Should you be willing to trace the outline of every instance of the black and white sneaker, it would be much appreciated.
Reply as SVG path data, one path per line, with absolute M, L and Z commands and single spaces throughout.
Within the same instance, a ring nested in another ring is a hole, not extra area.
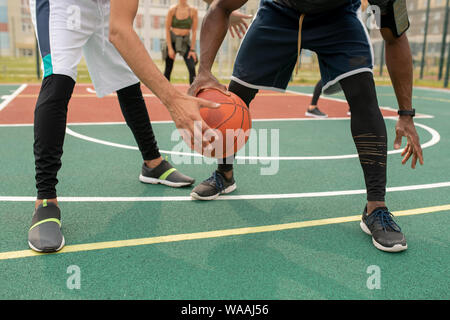
M 230 180 L 226 179 L 222 173 L 216 170 L 210 177 L 194 188 L 191 194 L 191 198 L 199 200 L 213 200 L 217 198 L 221 194 L 225 194 L 230 193 L 236 189 L 236 184 L 233 176 Z
M 327 118 L 328 116 L 328 115 L 320 111 L 318 107 L 316 107 L 310 110 L 309 108 L 306 112 L 305 115 L 310 117 L 319 118 Z
M 153 168 L 147 167 L 145 163 L 143 163 L 142 170 L 140 175 L 139 180 L 144 183 L 157 184 L 161 184 L 166 185 L 172 187 L 180 187 L 192 185 L 195 181 L 194 179 L 185 175 L 181 173 L 175 168 L 166 160 L 162 160 L 162 161 L 157 167 Z
M 367 234 L 372 236 L 372 242 L 377 249 L 388 252 L 399 252 L 407 249 L 407 245 L 406 240 L 400 228 L 393 219 L 393 216 L 386 207 L 378 207 L 369 215 L 367 212 L 367 205 L 363 213 L 360 225 L 361 229 Z

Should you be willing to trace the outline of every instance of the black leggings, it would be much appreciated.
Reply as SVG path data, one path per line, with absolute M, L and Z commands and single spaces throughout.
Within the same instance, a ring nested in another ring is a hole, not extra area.
M 53 74 L 44 78 L 40 91 L 35 110 L 34 127 L 34 147 L 37 199 L 49 199 L 56 198 L 57 173 L 61 167 L 61 157 L 63 153 L 63 147 L 67 118 L 67 109 L 75 84 L 74 80 L 69 76 Z M 151 160 L 160 156 L 143 97 L 139 83 L 118 91 L 119 103 L 126 121 L 134 135 L 144 160 Z
M 311 102 L 311 106 L 317 106 L 319 98 L 320 98 L 322 91 L 323 86 L 322 81 L 323 80 L 319 80 L 316 85 L 314 89 L 313 96 Z
M 351 131 L 358 153 L 365 180 L 368 201 L 385 201 L 386 179 L 387 141 L 387 134 L 385 124 L 377 100 L 375 85 L 372 73 L 368 72 L 364 72 L 342 79 L 340 83 L 350 107 L 351 113 Z M 248 88 L 233 81 L 229 84 L 229 90 L 241 97 L 248 106 L 259 90 Z M 232 170 L 234 157 L 219 160 L 218 170 L 224 172 Z
M 193 58 L 188 58 L 189 50 L 188 50 L 183 57 L 189 73 L 189 80 L 190 84 L 192 84 L 194 80 L 196 75 L 196 71 L 195 68 L 196 64 Z M 165 67 L 164 76 L 170 81 L 171 74 L 173 69 L 174 59 L 171 59 L 167 54 L 167 57 L 165 61 Z M 172 43 L 173 48 L 175 47 L 175 43 Z

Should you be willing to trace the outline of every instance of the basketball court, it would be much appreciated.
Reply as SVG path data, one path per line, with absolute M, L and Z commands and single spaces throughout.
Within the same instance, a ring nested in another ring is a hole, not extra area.
M 192 201 L 189 195 L 191 188 L 174 189 L 158 185 L 146 185 L 137 181 L 142 161 L 131 132 L 125 124 L 115 94 L 98 100 L 91 85 L 77 85 L 70 103 L 62 167 L 59 173 L 58 190 L 66 247 L 56 254 L 38 254 L 28 249 L 27 239 L 35 198 L 33 144 L 33 112 L 40 85 L 0 85 L 0 229 L 3 241 L 0 245 L 0 299 L 376 299 L 445 299 L 449 297 L 450 236 L 447 227 L 450 221 L 450 173 L 448 169 L 450 154 L 450 91 L 420 88 L 414 88 L 413 104 L 419 114 L 415 120 L 424 150 L 425 165 L 412 170 L 408 165 L 402 166 L 400 152 L 392 150 L 396 120 L 396 100 L 392 87 L 378 87 L 377 92 L 389 135 L 388 178 L 387 203 L 406 236 L 409 249 L 399 254 L 382 253 L 372 245 L 371 238 L 360 230 L 359 221 L 365 202 L 365 187 L 362 172 L 351 135 L 347 104 L 342 94 L 321 97 L 319 108 L 330 116 L 322 121 L 304 117 L 313 88 L 309 86 L 291 86 L 286 93 L 263 91 L 253 101 L 250 111 L 258 137 L 251 136 L 249 142 L 266 134 L 269 142 L 274 131 L 279 133 L 279 152 L 274 156 L 272 148 L 252 159 L 241 154 L 242 163 L 235 166 L 236 191 L 211 202 Z M 172 162 L 179 154 L 173 148 L 181 142 L 171 139 L 175 128 L 166 109 L 150 91 L 143 89 L 155 133 L 161 152 Z M 195 178 L 197 185 L 214 171 L 216 165 L 194 160 L 190 163 L 176 164 L 179 170 Z M 81 288 L 73 291 L 67 288 L 68 268 L 74 265 L 80 268 Z M 367 283 L 371 266 L 380 267 L 380 289 L 369 289 Z M 261 175 L 261 169 L 277 165 L 277 174 Z M 186 91 L 188 86 L 180 85 L 179 90 Z

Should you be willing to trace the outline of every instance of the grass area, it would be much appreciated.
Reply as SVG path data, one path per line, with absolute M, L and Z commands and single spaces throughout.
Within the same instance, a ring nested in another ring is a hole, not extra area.
M 11 58 L 13 57 L 1 57 L 0 66 L 0 83 L 33 83 L 40 82 L 36 74 L 36 63 L 35 58 L 31 57 Z M 302 65 L 298 73 L 293 75 L 292 84 L 315 84 L 320 77 L 317 62 L 306 65 Z M 423 79 L 419 79 L 419 69 L 415 68 L 414 86 L 421 86 L 439 88 L 444 88 L 444 80 L 438 81 L 435 68 L 430 68 L 425 74 Z M 178 56 L 173 69 L 171 78 L 171 82 L 176 83 L 188 83 L 188 72 L 183 60 Z M 224 63 L 220 65 L 216 62 L 213 67 L 213 73 L 222 81 L 226 83 L 232 71 L 232 65 L 228 63 Z M 77 82 L 82 83 L 90 83 L 91 81 L 86 63 L 83 58 L 78 67 L 78 73 Z M 385 66 L 381 75 L 379 68 L 375 68 L 374 73 L 377 85 L 389 85 L 391 84 L 388 72 Z M 154 60 L 162 73 L 164 70 L 164 64 L 162 60 Z
M 36 62 L 34 57 L 13 58 L 11 57 L 1 57 L 0 64 L 0 83 L 35 83 L 41 81 L 37 77 Z M 176 83 L 187 83 L 189 79 L 188 71 L 184 62 L 180 57 L 177 57 L 171 76 L 171 82 Z M 77 83 L 90 83 L 91 81 L 86 63 L 83 58 L 78 67 Z M 221 80 L 226 80 L 226 77 L 230 75 L 232 66 L 225 64 L 220 67 L 218 63 L 214 63 L 213 70 L 214 74 L 218 75 L 222 75 Z M 164 64 L 162 60 L 154 60 L 154 61 L 162 72 L 164 72 Z

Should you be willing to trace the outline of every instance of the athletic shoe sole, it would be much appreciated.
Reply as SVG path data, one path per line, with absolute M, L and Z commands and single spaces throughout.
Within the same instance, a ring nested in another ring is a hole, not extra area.
M 61 246 L 56 249 L 48 250 L 42 250 L 38 249 L 31 244 L 29 240 L 28 243 L 28 244 L 30 248 L 34 251 L 41 253 L 48 253 L 60 251 L 65 245 L 65 239 L 63 235 L 62 240 Z
M 305 116 L 308 116 L 316 118 L 326 118 L 329 116 L 327 115 L 318 115 L 308 112 L 307 113 L 306 111 Z
M 141 174 L 139 177 L 139 180 L 144 183 L 153 184 L 161 184 L 176 188 L 187 186 L 191 185 L 193 183 L 189 182 L 173 182 L 166 180 L 157 179 L 157 178 L 146 177 Z
M 405 250 L 409 247 L 406 245 L 404 246 L 400 244 L 395 245 L 392 247 L 386 247 L 380 244 L 372 237 L 372 241 L 374 246 L 378 249 L 387 252 L 400 252 Z M 371 236 L 372 236 L 371 232 L 367 226 L 362 220 L 360 223 L 360 226 L 362 230 L 362 231 Z
M 190 194 L 193 199 L 200 200 L 213 200 L 217 198 L 222 194 L 225 194 L 233 192 L 237 187 L 235 182 L 234 184 L 226 188 L 222 191 L 216 194 L 211 196 L 203 197 L 199 195 L 195 192 L 193 192 Z

